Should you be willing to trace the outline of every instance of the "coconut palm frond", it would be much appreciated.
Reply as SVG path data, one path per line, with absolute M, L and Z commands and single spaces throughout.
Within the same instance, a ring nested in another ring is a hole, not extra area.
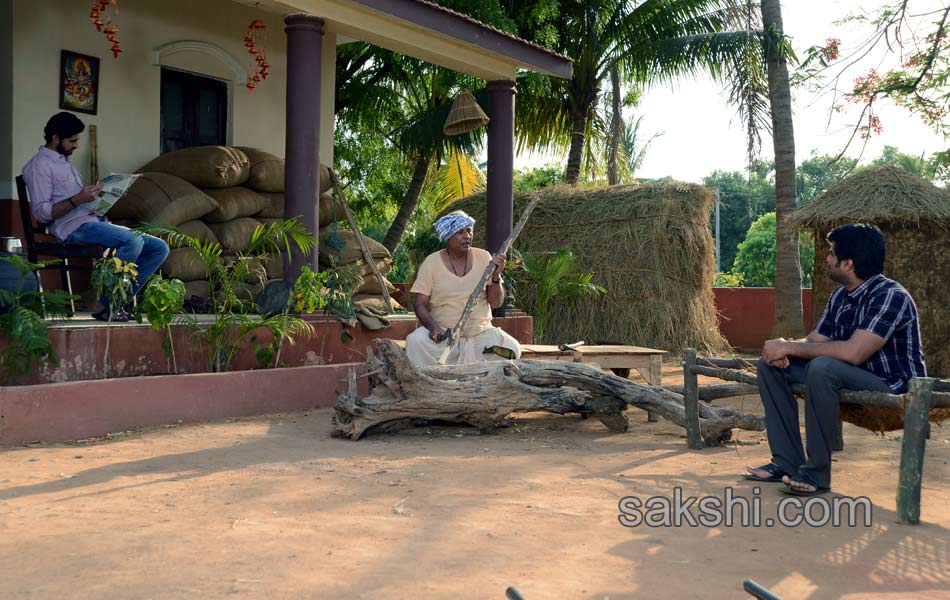
M 317 244 L 317 240 L 300 221 L 299 216 L 286 220 L 273 222 L 265 225 L 259 225 L 252 234 L 246 251 L 247 255 L 256 255 L 265 253 L 274 254 L 284 252 L 287 257 L 291 255 L 291 241 L 297 246 L 304 256 L 309 256 L 313 249 Z
M 460 153 L 454 149 L 446 156 L 446 163 L 436 171 L 428 186 L 433 196 L 432 207 L 436 215 L 444 212 L 454 202 L 462 198 L 484 189 L 485 185 L 485 178 L 475 162 L 468 156 Z

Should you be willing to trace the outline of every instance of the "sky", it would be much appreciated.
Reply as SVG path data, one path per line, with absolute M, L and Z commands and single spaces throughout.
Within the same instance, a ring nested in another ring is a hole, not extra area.
M 682 79 L 673 86 L 655 87 L 647 91 L 639 106 L 625 111 L 625 119 L 643 116 L 642 128 L 647 138 L 656 133 L 661 133 L 653 142 L 636 177 L 655 178 L 669 176 L 682 181 L 699 182 L 714 170 L 744 170 L 746 162 L 746 137 L 742 124 L 721 85 L 707 78 Z M 852 24 L 834 24 L 836 20 L 857 11 L 870 13 L 886 2 L 880 0 L 787 0 L 782 3 L 784 27 L 800 59 L 811 45 L 823 45 L 827 38 L 835 37 L 841 39 L 841 56 L 845 57 L 867 34 L 867 29 L 859 30 Z M 794 121 L 797 163 L 807 159 L 813 151 L 823 154 L 837 154 L 843 149 L 860 114 L 860 107 L 850 107 L 842 113 L 830 113 L 831 96 L 818 97 L 805 89 L 793 90 Z M 885 145 L 895 146 L 909 154 L 929 153 L 946 149 L 950 142 L 937 135 L 917 118 L 902 108 L 884 105 L 875 109 L 883 125 L 883 132 L 870 138 L 861 161 L 866 162 L 879 155 Z M 881 61 L 885 51 L 880 50 L 847 71 L 843 83 L 848 84 L 872 66 L 883 72 L 894 58 Z M 515 168 L 527 168 L 551 162 L 563 164 L 563 158 L 533 154 L 518 156 Z M 943 3 L 936 0 L 910 0 L 915 10 L 934 8 Z M 772 158 L 772 139 L 766 133 L 762 141 L 761 159 Z M 861 151 L 862 141 L 858 138 L 847 153 L 857 158 Z

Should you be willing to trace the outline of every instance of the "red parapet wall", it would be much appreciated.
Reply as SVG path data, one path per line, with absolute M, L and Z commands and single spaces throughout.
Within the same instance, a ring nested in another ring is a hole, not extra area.
M 7 446 L 38 441 L 50 442 L 82 439 L 135 428 L 301 410 L 332 406 L 337 396 L 347 388 L 347 371 L 355 368 L 358 374 L 365 372 L 365 362 L 327 366 L 146 377 L 129 377 L 101 380 L 5 387 L 0 401 L 0 445 Z M 359 378 L 358 382 L 360 394 L 368 393 L 366 378 Z
M 261 368 L 255 357 L 251 341 L 243 345 L 235 359 L 231 373 L 207 373 L 208 354 L 188 343 L 189 330 L 182 326 L 173 327 L 179 375 L 171 375 L 161 347 L 163 333 L 151 330 L 147 325 L 121 325 L 111 328 L 108 379 L 103 379 L 106 328 L 101 326 L 51 327 L 50 336 L 61 362 L 36 375 L 32 385 L 0 387 L 0 447 L 37 441 L 63 441 L 81 439 L 133 428 L 183 422 L 192 422 L 333 406 L 339 394 L 347 387 L 347 371 L 365 372 L 365 354 L 375 338 L 403 339 L 418 326 L 413 316 L 392 317 L 392 327 L 372 332 L 359 325 L 348 330 L 354 339 L 345 344 L 340 341 L 341 324 L 322 315 L 307 316 L 316 331 L 313 338 L 282 347 L 281 362 L 292 368 Z M 533 318 L 526 316 L 497 318 L 493 322 L 524 343 L 531 343 Z M 358 379 L 360 394 L 368 393 L 366 377 Z M 269 333 L 261 330 L 258 345 L 270 343 Z
M 102 324 L 77 325 L 58 326 L 54 320 L 50 328 L 50 339 L 59 363 L 55 365 L 48 365 L 32 378 L 20 383 L 37 384 L 115 378 L 173 374 L 171 361 L 164 354 L 161 346 L 166 332 L 152 330 L 148 325 L 124 324 L 112 326 L 108 334 L 109 350 L 109 369 L 105 374 L 105 355 L 107 328 Z M 332 316 L 322 313 L 304 317 L 313 325 L 314 335 L 308 339 L 301 336 L 292 344 L 285 342 L 281 348 L 280 363 L 290 367 L 328 365 L 365 361 L 367 350 L 376 338 L 402 340 L 419 326 L 414 315 L 390 316 L 391 326 L 374 332 L 358 325 L 347 330 L 352 339 L 344 343 L 341 338 L 344 329 Z M 207 348 L 194 346 L 189 327 L 178 325 L 172 327 L 176 363 L 180 374 L 207 372 L 211 370 Z M 269 346 L 273 340 L 268 330 L 260 329 L 243 341 L 235 356 L 231 371 L 268 368 L 257 360 L 256 347 Z M 493 323 L 506 331 L 524 345 L 532 342 L 533 318 L 528 316 L 494 318 Z
M 721 333 L 734 348 L 742 350 L 755 351 L 761 350 L 764 342 L 770 338 L 774 318 L 775 298 L 775 288 L 713 288 Z M 812 330 L 812 290 L 806 287 L 802 292 L 803 314 L 803 336 Z

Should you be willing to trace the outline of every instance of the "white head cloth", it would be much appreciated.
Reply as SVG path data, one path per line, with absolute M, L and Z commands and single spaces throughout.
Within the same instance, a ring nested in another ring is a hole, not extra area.
M 440 241 L 444 242 L 450 237 L 457 232 L 468 227 L 472 227 L 475 223 L 475 219 L 470 216 L 463 211 L 459 210 L 450 213 L 440 218 L 433 224 Z

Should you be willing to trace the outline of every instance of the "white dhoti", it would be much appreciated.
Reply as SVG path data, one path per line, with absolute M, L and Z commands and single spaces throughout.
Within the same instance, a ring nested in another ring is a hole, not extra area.
M 490 360 L 506 360 L 494 353 L 484 353 L 485 348 L 493 346 L 501 346 L 513 350 L 516 359 L 521 357 L 521 347 L 517 340 L 500 328 L 492 327 L 473 337 L 461 337 L 448 356 L 446 364 L 462 364 Z M 420 327 L 406 337 L 406 354 L 411 363 L 417 367 L 437 365 L 448 341 L 437 343 L 431 340 L 428 329 L 424 327 Z

